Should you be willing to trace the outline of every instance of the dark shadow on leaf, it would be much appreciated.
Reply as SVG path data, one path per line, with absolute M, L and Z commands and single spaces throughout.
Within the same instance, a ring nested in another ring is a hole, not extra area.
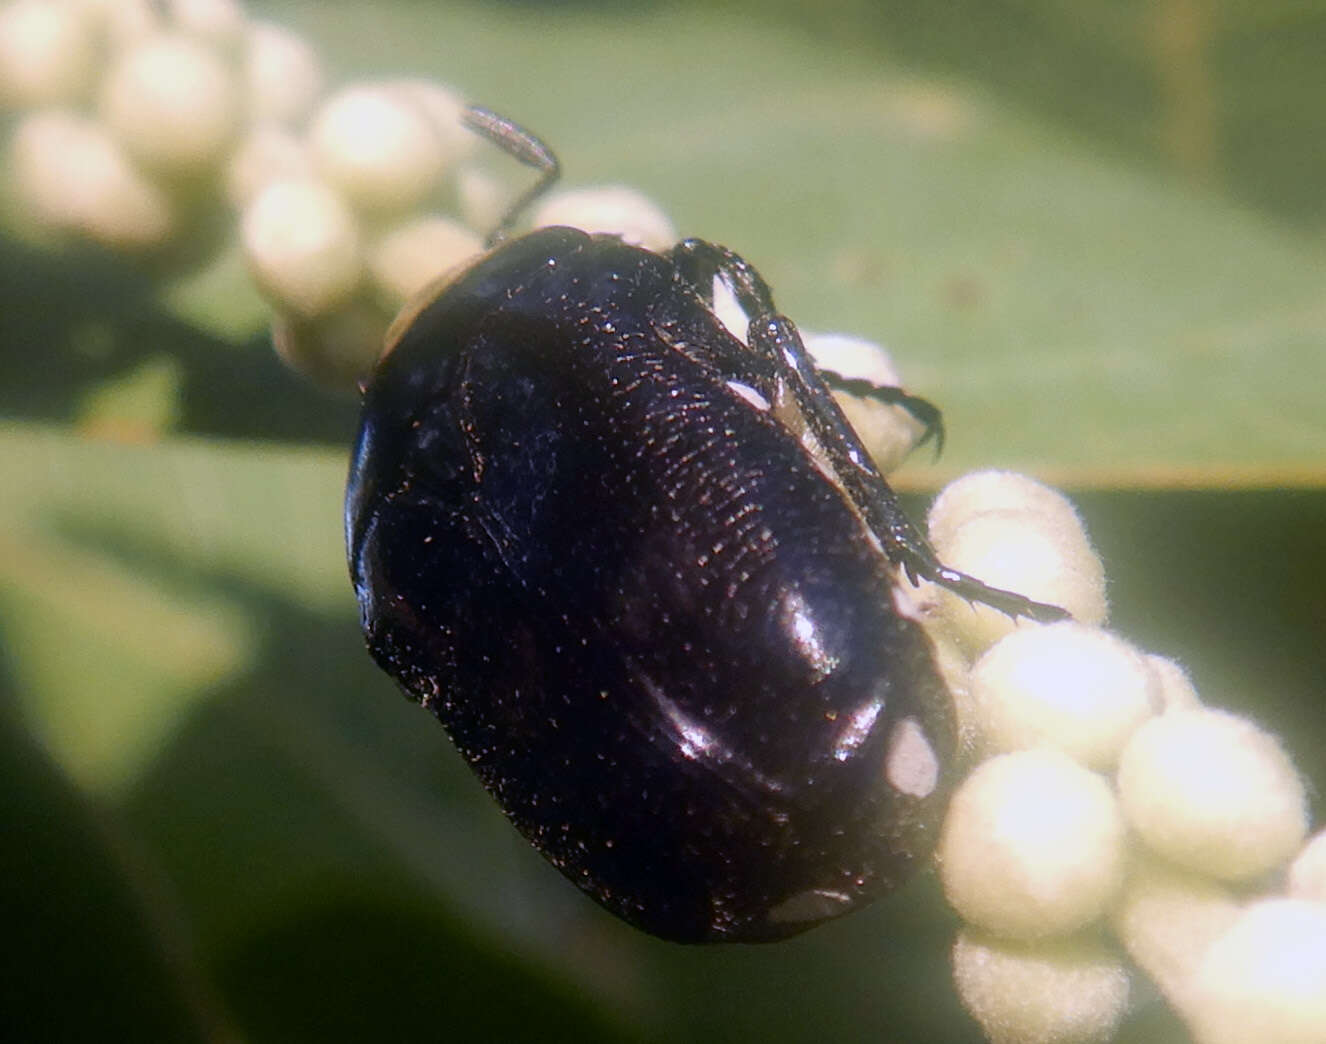
M 128 374 L 145 360 L 165 354 L 179 363 L 183 376 L 179 428 L 185 434 L 349 445 L 357 424 L 357 404 L 352 398 L 331 396 L 293 373 L 278 360 L 266 333 L 239 347 L 221 341 L 163 311 L 149 273 L 135 269 L 120 258 L 83 246 L 55 254 L 6 240 L 0 243 L 0 414 L 23 420 L 67 423 L 75 419 L 81 403 L 101 382 Z

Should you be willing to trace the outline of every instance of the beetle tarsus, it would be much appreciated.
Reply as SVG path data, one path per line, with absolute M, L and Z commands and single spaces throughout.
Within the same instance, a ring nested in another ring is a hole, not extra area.
M 973 577 L 943 565 L 934 556 L 933 551 L 928 551 L 918 561 L 904 562 L 904 570 L 915 586 L 918 576 L 954 592 L 971 602 L 987 605 L 1013 618 L 1023 617 L 1043 623 L 1051 623 L 1071 619 L 1071 614 L 1060 607 L 1038 602 L 1017 593 L 993 587 Z

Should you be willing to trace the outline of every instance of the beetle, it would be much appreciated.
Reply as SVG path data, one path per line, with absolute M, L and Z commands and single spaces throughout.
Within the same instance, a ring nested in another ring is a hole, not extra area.
M 1067 614 L 946 568 L 904 515 L 758 271 L 725 247 L 689 238 L 663 254 L 561 226 L 509 237 L 516 216 L 558 177 L 558 160 L 534 135 L 485 108 L 467 110 L 466 124 L 541 174 L 492 234 L 489 252 L 401 314 L 365 391 L 344 509 L 349 563 L 367 643 L 376 662 L 437 718 L 510 820 L 564 875 L 613 913 L 651 934 L 682 942 L 775 941 L 856 909 L 899 885 L 931 853 L 953 775 L 956 746 L 952 704 L 906 590 L 922 577 L 1010 613 L 1049 621 Z M 750 321 L 746 338 L 735 337 L 714 313 L 714 279 L 728 286 Z M 938 410 L 897 388 L 872 391 L 938 428 Z

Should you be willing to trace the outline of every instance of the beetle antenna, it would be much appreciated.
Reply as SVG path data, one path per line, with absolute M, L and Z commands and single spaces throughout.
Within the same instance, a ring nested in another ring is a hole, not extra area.
M 462 116 L 463 125 L 481 136 L 521 163 L 538 171 L 540 176 L 534 184 L 515 200 L 485 239 L 490 248 L 505 239 L 515 223 L 531 204 L 550 189 L 560 176 L 560 164 L 554 152 L 536 136 L 507 117 L 481 106 L 469 105 Z

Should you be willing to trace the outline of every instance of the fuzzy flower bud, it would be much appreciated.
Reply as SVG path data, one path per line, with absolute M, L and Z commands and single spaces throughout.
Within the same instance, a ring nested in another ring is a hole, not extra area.
M 305 179 L 313 176 L 313 166 L 306 147 L 292 132 L 277 124 L 263 124 L 253 127 L 239 144 L 227 163 L 224 176 L 226 196 L 233 207 L 243 209 L 269 184 L 277 180 Z
M 473 153 L 479 145 L 480 138 L 464 124 L 465 99 L 460 92 L 444 84 L 428 79 L 408 78 L 385 81 L 384 86 L 399 98 L 418 109 L 429 121 L 442 144 L 448 167 Z
M 238 0 L 165 0 L 165 7 L 173 23 L 178 29 L 214 46 L 231 49 L 242 40 L 246 29 L 246 14 L 242 5 Z
M 1122 640 L 1102 630 L 1068 622 L 1014 632 L 991 647 L 971 668 L 970 694 L 979 729 L 989 749 L 996 752 L 1046 746 L 1061 750 L 1088 767 L 1103 770 L 1112 768 L 1130 734 L 1160 706 L 1160 680 L 1143 655 Z
M 447 160 L 441 138 L 425 110 L 386 84 L 360 84 L 343 89 L 328 99 L 314 115 L 309 134 L 312 153 L 318 170 L 355 205 L 374 212 L 405 212 L 416 206 L 438 187 Z
M 482 242 L 474 232 L 454 220 L 439 216 L 425 216 L 410 220 L 384 234 L 371 250 L 369 256 L 369 271 L 386 307 L 393 311 L 449 271 L 480 254 L 484 248 Z
M 323 86 L 322 65 L 315 51 L 302 37 L 280 25 L 259 20 L 251 23 L 243 46 L 242 77 L 248 115 L 251 120 L 290 124 L 300 121 L 310 110 Z
M 564 225 L 595 233 L 617 234 L 627 243 L 658 251 L 667 249 L 677 242 L 677 233 L 669 218 L 659 206 L 637 190 L 622 186 L 604 186 L 587 188 L 559 190 L 544 198 L 532 215 L 532 226 L 537 227 Z
M 1190 1003 L 1184 1012 L 1198 1044 L 1321 1044 L 1326 1041 L 1326 904 L 1293 899 L 1269 899 L 1251 904 L 1207 949 L 1193 979 Z
M 111 52 L 118 52 L 166 29 L 165 13 L 159 9 L 159 0 L 77 0 L 93 20 Z
M 272 326 L 272 337 L 278 356 L 291 368 L 330 389 L 351 393 L 355 392 L 358 382 L 370 372 L 378 359 L 389 319 L 373 302 L 357 299 L 335 312 L 311 319 L 279 314 Z
M 175 224 L 172 205 L 166 194 L 151 180 L 143 175 L 100 123 L 79 114 L 61 111 L 41 111 L 24 118 L 11 141 L 9 161 L 15 194 L 21 205 L 37 223 L 55 230 L 78 232 L 115 249 L 136 250 L 160 246 L 170 235 Z
M 1201 705 L 1200 697 L 1187 672 L 1182 666 L 1173 660 L 1153 654 L 1148 654 L 1147 660 L 1159 684 L 1160 698 L 1164 710 L 1198 709 Z
M 1134 962 L 1146 972 L 1175 1007 L 1184 1008 L 1191 1003 L 1192 978 L 1208 946 L 1237 919 L 1240 907 L 1228 889 L 1216 882 L 1149 857 L 1139 856 L 1131 860 L 1125 886 L 1111 916 L 1112 927 Z
M 1121 755 L 1118 776 L 1120 799 L 1127 820 L 1151 849 L 1176 863 L 1223 880 L 1248 880 L 1285 863 L 1301 845 L 1308 827 L 1305 786 L 1278 741 L 1248 720 L 1225 712 L 1199 709 L 1173 711 L 1152 719 L 1136 731 Z
M 941 880 L 949 902 L 967 921 L 996 935 L 1013 939 L 1033 939 L 1070 933 L 1100 917 L 1122 881 L 1124 830 L 1114 797 L 1104 780 L 1057 751 L 1037 750 L 1001 755 L 982 764 L 958 787 L 951 800 L 938 849 Z
M 235 78 L 227 64 L 210 46 L 185 34 L 162 34 L 151 36 L 126 50 L 113 62 L 102 85 L 99 109 L 109 128 L 137 160 L 155 171 L 172 176 L 197 176 L 217 167 L 232 145 L 239 128 L 240 102 Z
M 989 1044 L 1104 1044 L 1111 1040 L 1128 1006 L 1129 976 L 1119 957 L 1097 941 L 1080 939 L 1055 940 L 1028 944 L 1008 942 L 965 930 L 959 934 L 952 955 L 955 983 L 962 1003 L 982 1027 Z
M 931 540 L 943 562 L 985 582 L 1067 610 L 1078 622 L 1095 626 L 1103 625 L 1107 614 L 1103 568 L 1074 509 L 1063 496 L 1026 477 L 1002 472 L 985 472 L 966 476 L 947 487 L 933 505 L 928 522 Z M 977 654 L 1021 624 L 989 606 L 973 605 L 955 593 L 931 585 L 928 596 L 940 618 L 970 651 Z
M 1326 830 L 1322 830 L 1312 837 L 1296 857 L 1290 868 L 1288 876 L 1288 892 L 1293 897 L 1326 903 Z
M 485 233 L 494 228 L 503 217 L 510 203 L 510 197 L 502 181 L 491 172 L 473 164 L 462 164 L 455 172 L 455 185 L 459 215 L 464 224 Z
M 95 28 L 92 14 L 80 4 L 69 0 L 15 0 L 0 7 L 0 108 L 21 108 L 72 103 L 81 98 L 90 86 L 95 50 Z
M 244 211 L 241 224 L 241 239 L 245 256 L 257 285 L 281 311 L 308 320 L 330 315 L 345 307 L 355 295 L 364 270 L 358 221 L 342 197 L 332 188 L 314 178 L 275 181 L 262 190 Z

